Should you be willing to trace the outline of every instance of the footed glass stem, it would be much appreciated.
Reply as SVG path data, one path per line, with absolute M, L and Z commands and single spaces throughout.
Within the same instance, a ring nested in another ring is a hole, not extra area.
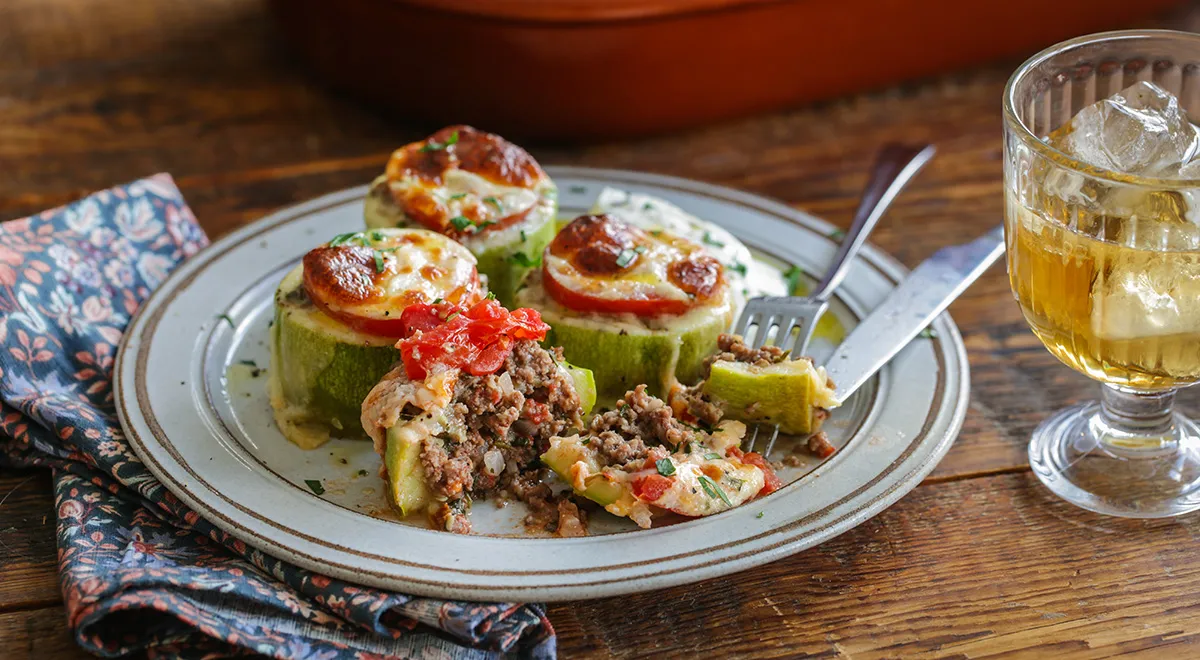
M 1031 467 L 1042 483 L 1059 496 L 1085 509 L 1108 515 L 1136 518 L 1154 518 L 1180 515 L 1200 508 L 1200 426 L 1173 410 L 1175 391 L 1144 392 L 1103 385 L 1101 400 L 1062 410 L 1043 423 L 1035 431 L 1028 450 Z

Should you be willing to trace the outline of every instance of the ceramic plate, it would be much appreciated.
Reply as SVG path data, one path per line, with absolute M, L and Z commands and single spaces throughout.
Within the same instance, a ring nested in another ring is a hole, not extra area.
M 388 510 L 377 459 L 368 441 L 337 440 L 307 453 L 288 443 L 273 426 L 266 394 L 267 341 L 274 287 L 307 250 L 341 232 L 361 229 L 364 185 L 278 212 L 224 238 L 179 267 L 140 310 L 118 354 L 116 390 L 119 416 L 133 446 L 152 472 L 176 495 L 215 524 L 246 543 L 310 569 L 365 584 L 424 595 L 484 600 L 562 600 L 591 598 L 661 588 L 732 573 L 809 548 L 858 525 L 907 493 L 937 464 L 959 431 L 967 407 L 968 369 L 961 337 L 948 315 L 935 321 L 933 337 L 918 339 L 830 419 L 825 428 L 839 452 L 823 463 L 790 442 L 780 443 L 771 458 L 789 463 L 779 474 L 788 485 L 772 495 L 714 516 L 643 531 L 600 510 L 591 516 L 591 537 L 564 539 L 533 535 L 523 530 L 521 504 L 499 508 L 486 501 L 476 502 L 471 516 L 477 535 L 466 536 L 428 530 L 422 521 L 397 520 Z M 834 255 L 833 226 L 768 199 L 697 182 L 638 173 L 563 167 L 547 169 L 559 185 L 562 215 L 584 213 L 605 185 L 659 196 L 733 232 L 757 254 L 750 279 L 755 290 L 782 293 L 780 269 L 792 264 L 819 274 Z M 902 266 L 868 246 L 852 267 L 831 309 L 842 326 L 848 328 L 883 299 L 904 273 Z M 832 346 L 828 337 L 813 346 L 818 361 Z

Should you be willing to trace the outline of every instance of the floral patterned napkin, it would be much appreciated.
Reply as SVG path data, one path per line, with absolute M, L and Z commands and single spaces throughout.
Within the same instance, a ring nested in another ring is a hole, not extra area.
M 201 658 L 259 654 L 280 659 L 491 658 L 506 652 L 526 657 L 551 658 L 555 655 L 555 634 L 540 605 L 461 603 L 416 597 L 357 586 L 295 567 L 249 547 L 197 516 L 153 478 L 126 443 L 114 409 L 111 377 L 115 351 L 123 330 L 140 304 L 179 262 L 208 244 L 170 177 L 163 174 L 88 196 L 71 205 L 0 225 L 0 465 L 51 468 L 56 492 L 59 569 L 69 624 L 82 648 L 108 657 L 143 652 L 150 657 Z

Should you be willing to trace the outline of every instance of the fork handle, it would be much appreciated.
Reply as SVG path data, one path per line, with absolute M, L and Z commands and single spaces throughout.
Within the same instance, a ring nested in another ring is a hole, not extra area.
M 849 230 L 841 242 L 832 264 L 823 278 L 808 296 L 820 302 L 826 302 L 844 278 L 855 255 L 865 240 L 897 195 L 934 155 L 935 147 L 929 144 L 917 146 L 890 144 L 882 148 L 872 168 L 869 180 Z

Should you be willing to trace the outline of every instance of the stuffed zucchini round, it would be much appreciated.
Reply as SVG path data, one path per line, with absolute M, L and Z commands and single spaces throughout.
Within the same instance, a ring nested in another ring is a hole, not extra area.
M 384 174 L 375 179 L 365 201 L 364 215 L 368 228 L 422 227 L 447 235 L 465 245 L 477 257 L 479 271 L 487 277 L 489 288 L 505 306 L 512 307 L 516 290 L 534 267 L 537 257 L 553 238 L 556 229 L 557 191 L 553 182 L 526 151 L 500 137 L 465 126 L 452 126 L 441 130 L 422 141 L 407 145 L 393 152 Z
M 464 247 L 439 234 L 423 230 L 391 229 L 345 234 L 311 251 L 283 280 L 275 295 L 275 314 L 271 334 L 270 398 L 278 427 L 289 440 L 306 449 L 317 447 L 332 437 L 363 437 L 360 423 L 361 403 L 370 390 L 398 359 L 399 315 L 408 305 L 440 299 L 471 304 L 484 296 L 472 256 Z
M 547 342 L 562 347 L 567 360 L 594 371 L 599 395 L 612 400 L 639 384 L 648 384 L 652 393 L 663 397 L 677 380 L 690 384 L 700 377 L 705 358 L 715 350 L 718 335 L 731 323 L 738 298 L 728 281 L 724 266 L 697 244 L 665 230 L 644 230 L 606 214 L 579 217 L 565 227 L 544 253 L 542 269 L 532 275 L 517 297 L 518 304 L 538 309 L 552 329 Z

